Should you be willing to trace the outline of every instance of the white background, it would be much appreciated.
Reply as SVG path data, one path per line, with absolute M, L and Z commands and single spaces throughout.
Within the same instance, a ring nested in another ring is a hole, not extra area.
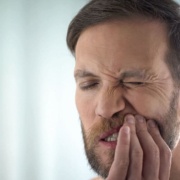
M 84 151 L 78 114 L 76 110 L 74 98 L 75 90 L 75 82 L 73 78 L 73 71 L 75 63 L 74 59 L 66 47 L 66 34 L 69 23 L 82 6 L 89 2 L 86 0 L 0 0 L 0 180 L 87 180 L 95 176 L 88 165 Z

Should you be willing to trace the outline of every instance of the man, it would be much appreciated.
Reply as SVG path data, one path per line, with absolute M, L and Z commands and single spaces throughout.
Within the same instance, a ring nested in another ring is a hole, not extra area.
M 77 86 L 76 93 L 76 105 L 80 116 L 85 147 L 87 157 L 92 169 L 98 173 L 99 179 L 116 180 L 180 180 L 180 98 L 179 96 L 180 86 L 180 6 L 171 0 L 92 0 L 82 9 L 72 21 L 68 29 L 67 40 L 68 47 L 75 56 L 76 60 L 75 72 L 74 73 Z

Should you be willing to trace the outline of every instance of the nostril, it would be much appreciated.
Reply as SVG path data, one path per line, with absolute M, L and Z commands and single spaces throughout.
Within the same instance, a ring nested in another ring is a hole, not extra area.
M 103 94 L 102 93 L 99 99 L 98 97 L 97 107 L 96 105 L 95 111 L 96 115 L 100 116 L 107 119 L 114 117 L 118 118 L 119 112 L 122 112 L 125 108 L 125 101 L 123 97 L 122 98 L 121 94 L 115 94 L 117 93 L 113 94 L 113 96 L 108 96 L 108 97 Z M 118 95 L 119 97 L 116 96 Z
M 115 118 L 119 117 L 119 113 L 121 112 L 117 112 L 113 114 L 113 118 Z

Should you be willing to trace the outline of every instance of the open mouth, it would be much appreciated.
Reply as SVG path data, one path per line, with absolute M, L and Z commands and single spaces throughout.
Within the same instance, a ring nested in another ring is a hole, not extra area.
M 117 141 L 118 137 L 118 133 L 115 133 L 111 135 L 104 139 L 103 140 L 103 141 L 110 142 Z
M 99 141 L 104 144 L 108 145 L 109 144 L 113 144 L 111 143 L 115 144 L 114 143 L 116 144 L 118 139 L 118 135 L 119 131 L 122 126 L 118 126 L 120 127 L 113 129 L 110 131 L 104 133 L 100 136 Z

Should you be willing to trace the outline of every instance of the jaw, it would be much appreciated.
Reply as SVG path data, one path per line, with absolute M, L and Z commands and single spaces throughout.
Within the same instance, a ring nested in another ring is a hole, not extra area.
M 112 164 L 114 160 L 115 150 L 115 148 L 105 148 L 102 146 L 98 146 L 94 149 L 94 153 L 98 162 L 100 167 L 104 169 L 106 169 L 110 168 L 110 167 Z

